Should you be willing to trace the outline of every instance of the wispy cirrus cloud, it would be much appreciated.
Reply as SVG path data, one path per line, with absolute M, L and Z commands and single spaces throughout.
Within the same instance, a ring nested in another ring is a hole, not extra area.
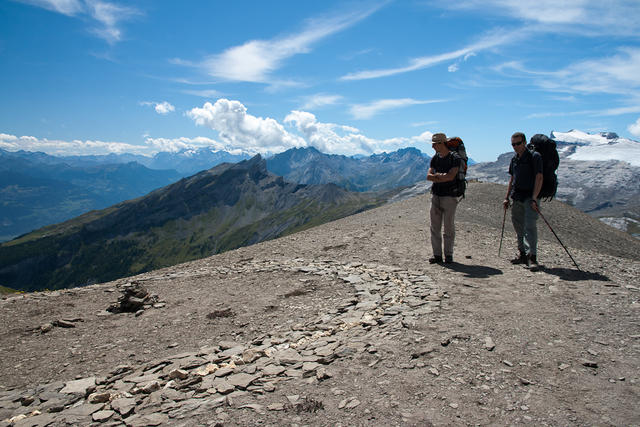
M 640 26 L 640 10 L 637 0 L 565 0 L 561 1 L 553 0 L 461 0 L 454 2 L 442 0 L 437 2 L 442 8 L 452 10 L 469 10 L 483 15 L 506 16 L 527 22 L 540 24 L 539 30 L 547 32 L 578 33 L 588 36 L 617 35 L 637 37 Z
M 508 31 L 495 30 L 485 35 L 478 41 L 460 49 L 453 51 L 435 55 L 418 57 L 409 60 L 408 64 L 400 67 L 361 71 L 347 74 L 341 77 L 340 80 L 362 80 L 386 77 L 419 70 L 454 60 L 465 60 L 481 51 L 498 47 L 509 43 L 513 43 L 521 39 L 525 36 L 525 31 L 506 32 Z M 457 67 L 449 71 L 457 71 Z
M 313 45 L 325 38 L 348 28 L 368 17 L 382 7 L 384 3 L 379 2 L 375 5 L 359 10 L 351 11 L 331 16 L 307 20 L 302 31 L 297 33 L 265 40 L 250 40 L 241 45 L 231 47 L 218 54 L 211 55 L 198 62 L 187 61 L 179 59 L 172 60 L 174 63 L 199 67 L 208 75 L 226 81 L 249 82 L 275 84 L 281 86 L 293 85 L 297 83 L 290 80 L 280 81 L 272 74 L 284 65 L 285 61 L 293 56 L 310 52 Z
M 304 103 L 301 109 L 309 110 L 337 104 L 345 98 L 341 95 L 320 93 L 305 97 L 304 98 Z
M 540 88 L 549 92 L 565 94 L 573 101 L 575 95 L 611 95 L 621 106 L 596 109 L 586 109 L 569 112 L 547 112 L 530 114 L 527 118 L 539 118 L 555 116 L 589 115 L 598 116 L 612 116 L 640 112 L 640 48 L 632 47 L 618 48 L 617 53 L 607 57 L 597 58 L 576 62 L 558 70 L 539 70 L 529 69 L 520 62 L 510 62 L 494 67 L 494 70 L 509 78 L 527 80 Z
M 445 102 L 445 100 L 418 100 L 410 98 L 401 98 L 397 99 L 383 99 L 374 101 L 370 103 L 351 105 L 350 112 L 353 118 L 358 119 L 368 119 L 384 111 L 401 108 L 414 105 L 418 105 Z
M 218 91 L 213 89 L 203 89 L 199 90 L 193 89 L 195 90 L 183 90 L 182 93 L 201 97 L 206 98 L 215 98 L 220 96 L 222 94 Z
M 123 39 L 123 33 L 120 27 L 121 23 L 142 12 L 132 7 L 120 5 L 116 3 L 98 0 L 15 0 L 23 3 L 28 4 L 72 17 L 77 17 L 88 16 L 94 20 L 97 25 L 91 26 L 90 31 L 111 44 L 118 42 Z

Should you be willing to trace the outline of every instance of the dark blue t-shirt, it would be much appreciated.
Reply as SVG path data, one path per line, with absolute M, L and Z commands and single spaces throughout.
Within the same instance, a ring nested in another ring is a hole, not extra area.
M 543 167 L 542 156 L 537 152 L 532 152 L 527 149 L 520 158 L 517 154 L 512 158 L 509 168 L 509 174 L 513 176 L 513 180 L 511 192 L 511 196 L 513 200 L 523 201 L 528 198 L 532 198 L 535 184 L 535 177 L 537 173 L 543 173 Z
M 430 168 L 433 168 L 436 173 L 448 173 L 453 168 L 457 167 L 459 168 L 461 164 L 461 160 L 458 154 L 451 151 L 447 156 L 443 157 L 436 153 L 431 159 L 430 164 Z M 458 197 L 458 187 L 457 176 L 453 181 L 438 183 L 433 183 L 431 189 L 432 194 L 439 196 L 445 196 Z

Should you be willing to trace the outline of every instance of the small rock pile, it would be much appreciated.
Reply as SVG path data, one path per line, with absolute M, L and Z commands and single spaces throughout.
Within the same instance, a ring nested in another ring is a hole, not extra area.
M 152 307 L 160 308 L 164 306 L 164 303 L 158 303 L 158 295 L 151 294 L 141 285 L 137 282 L 133 282 L 121 285 L 121 291 L 122 295 L 119 297 L 118 301 L 110 305 L 107 309 L 108 312 L 117 313 L 137 313 Z

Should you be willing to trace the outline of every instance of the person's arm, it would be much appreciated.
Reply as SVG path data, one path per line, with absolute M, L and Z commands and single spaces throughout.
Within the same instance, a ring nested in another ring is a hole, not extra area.
M 532 198 L 531 205 L 532 203 L 532 208 L 537 211 L 538 210 L 537 201 L 542 187 L 543 181 L 543 174 L 538 172 L 535 176 L 535 178 L 534 189 L 532 194 Z
M 436 173 L 433 168 L 430 168 L 429 172 L 427 176 L 427 180 L 437 183 L 449 182 L 454 180 L 457 174 L 459 169 L 458 167 L 451 168 L 447 173 Z
M 434 168 L 430 167 L 427 176 L 427 180 L 430 181 L 436 182 L 436 174 Z
M 504 201 L 503 202 L 503 208 L 506 210 L 509 206 L 510 205 L 509 196 L 510 195 L 513 182 L 513 175 L 511 175 L 508 185 L 507 190 Z
M 535 175 L 534 188 L 532 194 L 532 200 L 531 205 L 534 210 L 538 211 L 537 201 L 543 184 L 543 167 L 542 158 L 537 152 L 534 158 Z

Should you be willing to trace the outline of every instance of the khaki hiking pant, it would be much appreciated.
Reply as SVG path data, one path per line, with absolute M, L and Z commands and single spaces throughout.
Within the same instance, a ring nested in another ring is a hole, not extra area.
M 459 198 L 455 197 L 432 195 L 430 214 L 431 227 L 430 226 L 433 255 L 442 257 L 443 253 L 442 241 L 444 236 L 444 256 L 453 256 L 455 229 L 454 218 Z M 444 234 L 441 230 L 444 222 Z

